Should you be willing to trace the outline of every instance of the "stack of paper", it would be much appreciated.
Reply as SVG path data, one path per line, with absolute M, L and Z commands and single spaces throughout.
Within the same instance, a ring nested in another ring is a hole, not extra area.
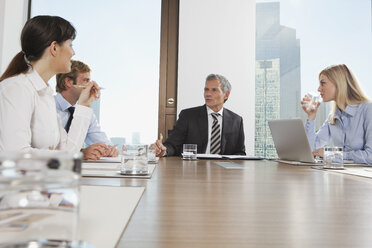
M 241 155 L 228 155 L 210 154 L 197 154 L 197 158 L 202 159 L 228 159 L 245 160 L 261 160 L 264 158 L 251 156 Z

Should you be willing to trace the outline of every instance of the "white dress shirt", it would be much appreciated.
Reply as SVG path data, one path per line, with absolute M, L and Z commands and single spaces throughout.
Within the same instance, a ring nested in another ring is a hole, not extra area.
M 106 134 L 102 131 L 100 125 L 99 125 L 95 114 L 93 113 L 91 118 L 90 121 L 89 127 L 86 135 L 85 142 L 88 146 L 101 142 L 106 144 L 107 145 L 112 145 L 111 141 L 107 138 Z M 71 114 L 68 110 L 68 108 L 72 106 L 60 93 L 57 93 L 54 97 L 55 99 L 57 112 L 59 115 L 61 119 L 62 126 L 65 127 Z M 76 107 L 76 105 L 73 106 Z
M 221 108 L 221 110 L 217 112 L 215 112 L 207 106 L 208 122 L 208 143 L 206 149 L 206 154 L 210 154 L 210 141 L 212 129 L 213 122 L 214 120 L 212 116 L 212 113 L 217 113 L 221 114 L 217 117 L 220 127 L 220 136 L 222 140 L 222 132 L 223 112 L 223 108 Z
M 92 109 L 77 104 L 73 120 L 68 135 L 62 126 L 60 119 L 56 111 L 56 107 L 53 95 L 53 90 L 46 84 L 35 70 L 31 69 L 26 73 L 22 74 L 3 80 L 0 84 L 0 152 L 18 151 L 47 150 L 65 150 L 73 152 L 79 152 L 84 141 L 92 113 Z

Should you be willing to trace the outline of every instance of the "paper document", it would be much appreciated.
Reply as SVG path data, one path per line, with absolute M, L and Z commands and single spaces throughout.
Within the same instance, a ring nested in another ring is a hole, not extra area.
M 204 159 L 228 159 L 245 160 L 261 160 L 264 158 L 251 156 L 241 155 L 228 155 L 210 154 L 197 154 L 197 158 Z
M 226 169 L 244 169 L 244 166 L 243 165 L 232 162 L 216 162 L 216 164 Z
M 306 162 L 294 161 L 283 160 L 277 159 L 279 160 L 275 160 L 276 162 L 288 164 L 295 165 L 313 166 L 322 166 L 323 164 L 322 160 L 316 163 L 310 163 Z M 355 161 L 348 160 L 344 160 L 344 166 L 350 167 L 354 166 L 361 167 L 359 166 L 367 167 L 371 167 L 372 165 L 362 164 L 357 164 L 353 162 Z
M 102 163 L 120 163 L 121 161 L 121 155 L 117 156 L 119 157 L 102 157 L 98 160 L 84 160 L 84 162 Z
M 83 163 L 82 165 L 82 169 L 87 170 L 116 170 L 120 169 L 120 166 L 122 165 L 115 163 Z
M 81 198 L 79 222 L 79 239 L 83 240 L 97 248 L 112 248 L 117 247 L 122 234 L 145 189 L 144 187 L 121 187 L 99 186 L 81 186 Z
M 222 155 L 216 154 L 197 154 L 197 158 L 206 159 L 222 159 Z
M 120 165 L 116 165 L 119 166 L 115 169 L 111 168 L 109 169 L 95 168 L 91 168 L 87 169 L 85 163 L 83 166 L 82 174 L 81 172 L 82 177 L 98 177 L 119 178 L 151 178 L 154 171 L 156 167 L 156 164 L 148 164 L 148 169 L 149 173 L 148 174 L 140 175 L 136 175 L 138 174 L 133 175 L 127 174 L 129 175 L 124 175 L 120 174 Z
M 372 178 L 372 171 L 368 169 L 361 167 L 351 167 L 347 168 L 344 168 L 344 170 L 331 170 L 325 169 L 328 171 L 330 171 L 338 173 L 346 174 L 363 177 Z
M 228 159 L 245 160 L 263 160 L 264 158 L 252 156 L 242 155 L 222 155 L 222 158 L 224 159 Z

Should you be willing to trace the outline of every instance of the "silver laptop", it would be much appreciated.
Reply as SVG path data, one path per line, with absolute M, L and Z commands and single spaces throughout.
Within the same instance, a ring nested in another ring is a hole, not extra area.
M 315 163 L 315 162 L 307 137 L 302 120 L 300 119 L 283 119 L 281 120 L 274 120 L 268 121 L 272 136 L 276 149 L 278 156 L 280 160 L 284 160 L 297 161 L 311 163 Z

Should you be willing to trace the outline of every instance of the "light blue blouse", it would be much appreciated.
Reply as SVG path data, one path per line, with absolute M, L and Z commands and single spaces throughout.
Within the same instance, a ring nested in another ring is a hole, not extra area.
M 350 105 L 346 107 L 345 112 L 343 112 L 338 109 L 335 114 L 336 123 L 332 126 L 327 119 L 317 132 L 315 132 L 315 121 L 307 121 L 305 128 L 312 151 L 325 146 L 332 140 L 334 146 L 341 146 L 344 150 L 344 160 L 352 160 L 356 163 L 372 164 L 372 102 L 368 102 L 357 105 Z

